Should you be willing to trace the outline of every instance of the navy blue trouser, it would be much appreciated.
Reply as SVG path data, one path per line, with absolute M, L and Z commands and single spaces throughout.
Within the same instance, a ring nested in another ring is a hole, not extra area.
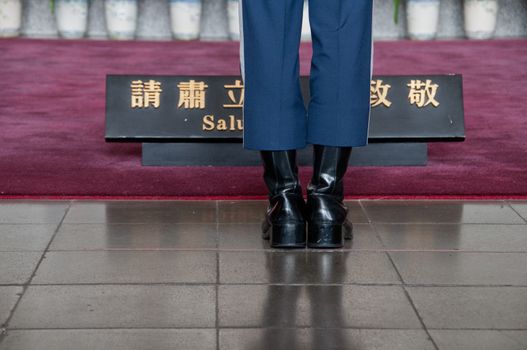
M 306 110 L 301 94 L 299 78 L 299 50 L 303 9 L 303 0 L 239 0 L 240 9 L 240 67 L 244 85 L 243 130 L 243 148 L 257 150 L 280 150 L 304 148 L 307 143 L 334 146 L 363 146 L 367 144 L 370 115 L 370 84 L 372 69 L 372 0 L 309 0 L 309 18 L 311 29 L 313 53 L 310 72 L 310 100 Z

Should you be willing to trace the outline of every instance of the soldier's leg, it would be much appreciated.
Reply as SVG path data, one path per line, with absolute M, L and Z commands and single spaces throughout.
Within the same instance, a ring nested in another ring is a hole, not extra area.
M 308 143 L 332 146 L 362 146 L 367 144 L 370 110 L 370 88 L 372 57 L 372 0 L 309 0 L 309 12 L 312 35 L 313 55 L 311 64 L 310 83 L 310 91 L 311 97 L 308 108 L 308 124 L 307 139 Z
M 307 142 L 313 143 L 313 176 L 307 187 L 307 214 L 308 231 L 307 246 L 314 248 L 338 248 L 343 246 L 344 238 L 352 239 L 352 223 L 347 219 L 348 209 L 344 204 L 344 175 L 347 169 L 352 147 L 366 145 L 368 141 L 370 110 L 370 89 L 372 54 L 372 0 L 310 0 L 309 9 L 313 43 L 313 52 L 310 81 L 311 97 L 308 108 L 308 121 Z
M 240 0 L 240 66 L 244 84 L 245 99 L 243 108 L 244 130 L 243 134 L 244 148 L 258 150 L 282 150 L 304 148 L 306 141 L 306 112 L 301 93 L 299 79 L 299 60 L 298 53 L 300 41 L 303 6 L 303 0 Z
M 262 225 L 263 238 L 269 239 L 272 247 L 287 248 L 305 248 L 306 236 L 304 214 L 304 203 L 296 162 L 296 149 L 306 147 L 306 111 L 300 90 L 299 73 L 299 51 L 303 5 L 303 0 L 240 0 L 240 61 L 245 93 L 243 114 L 244 122 L 243 148 L 248 149 L 259 150 L 264 168 L 264 179 L 269 192 L 269 203 Z

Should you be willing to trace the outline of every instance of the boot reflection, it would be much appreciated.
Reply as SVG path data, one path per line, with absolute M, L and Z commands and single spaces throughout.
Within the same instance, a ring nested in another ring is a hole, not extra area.
M 306 287 L 307 296 L 311 306 L 311 312 L 312 324 L 318 328 L 332 328 L 327 330 L 319 329 L 311 333 L 311 342 L 310 347 L 313 349 L 351 349 L 351 344 L 349 344 L 343 329 L 338 327 L 346 326 L 345 312 L 343 300 L 343 286 L 316 286 L 316 287 Z M 343 284 L 346 280 L 346 261 L 349 256 L 349 252 L 324 252 L 322 253 L 316 253 L 314 268 L 315 274 L 314 278 L 322 284 Z
M 332 252 L 272 252 L 267 254 L 266 267 L 271 285 L 268 289 L 267 297 L 263 305 L 263 317 L 262 324 L 269 329 L 261 333 L 258 344 L 251 344 L 251 349 L 351 349 L 351 345 L 342 328 L 347 325 L 343 303 L 343 284 L 346 280 L 346 262 L 350 252 L 334 251 Z

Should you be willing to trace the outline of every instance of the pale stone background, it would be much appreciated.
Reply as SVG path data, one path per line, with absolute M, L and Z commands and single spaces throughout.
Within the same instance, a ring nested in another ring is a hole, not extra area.
M 155 40 L 171 40 L 170 22 L 168 0 L 139 0 L 140 12 L 137 35 L 138 39 Z M 56 25 L 48 5 L 48 0 L 24 0 L 24 14 L 22 35 L 28 37 L 57 37 Z M 500 7 L 496 32 L 496 38 L 527 37 L 527 0 L 500 0 Z M 228 39 L 226 0 L 203 0 L 203 6 L 200 39 L 205 40 L 223 40 Z M 394 25 L 392 18 L 393 9 L 392 0 L 374 0 L 374 39 L 393 40 L 406 37 L 406 29 L 404 5 L 401 7 L 399 25 Z M 463 24 L 463 12 L 462 0 L 442 0 L 440 16 L 438 38 L 443 39 L 460 38 L 464 37 Z M 90 10 L 88 38 L 106 38 L 105 23 L 103 9 L 103 0 L 94 0 Z

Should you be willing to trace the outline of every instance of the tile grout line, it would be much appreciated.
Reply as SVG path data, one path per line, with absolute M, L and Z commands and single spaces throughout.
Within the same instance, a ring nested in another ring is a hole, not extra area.
M 60 286 L 65 287 L 107 286 L 169 286 L 173 287 L 212 286 L 219 284 L 215 282 L 207 282 L 204 281 L 200 282 L 98 282 L 76 283 L 32 283 L 31 286 L 36 287 L 56 287 Z M 386 287 L 401 286 L 404 284 L 398 283 L 378 283 L 352 282 L 312 283 L 270 282 L 225 282 L 220 285 L 226 286 L 289 286 L 308 287 L 331 286 L 348 287 L 346 286 L 367 287 Z M 433 288 L 501 288 L 526 289 L 527 285 L 523 284 L 518 285 L 506 284 L 430 284 L 406 283 L 405 286 L 410 287 Z M 22 287 L 25 285 L 19 284 L 0 284 L 0 287 Z
M 30 327 L 11 328 L 10 330 L 17 331 L 57 331 L 80 330 L 177 330 L 181 329 L 188 330 L 213 330 L 213 327 L 201 326 L 183 326 L 179 327 L 167 326 L 145 327 L 132 327 L 107 326 L 103 327 L 78 327 L 62 328 L 52 327 L 48 328 Z M 290 330 L 305 329 L 328 330 L 398 330 L 402 331 L 409 330 L 413 330 L 422 331 L 422 328 L 405 328 L 383 327 L 353 326 L 332 327 L 310 326 L 228 326 L 220 327 L 220 329 L 233 329 L 237 330 L 256 329 L 283 329 Z M 527 328 L 439 328 L 436 327 L 428 329 L 435 331 L 494 331 L 500 332 L 507 331 L 527 331 Z
M 448 221 L 440 222 L 424 221 L 420 222 L 416 221 L 396 222 L 377 221 L 371 223 L 371 224 L 391 226 L 409 225 L 422 226 L 517 226 L 522 227 L 526 225 L 526 223 L 518 223 L 496 222 L 460 222 Z M 356 224 L 369 224 L 367 223 L 360 223 L 360 222 Z
M 439 348 L 431 334 L 425 323 L 408 291 L 406 287 L 408 287 L 403 283 L 402 288 L 413 310 L 422 326 L 430 341 L 433 345 L 436 350 L 439 350 Z M 389 258 L 391 262 L 392 260 L 392 264 L 395 265 L 393 261 L 390 256 Z M 395 267 L 397 272 L 400 276 L 399 272 L 396 267 Z M 389 255 L 388 253 L 385 254 Z
M 507 226 L 523 226 L 527 225 L 527 220 L 520 216 L 525 222 L 516 223 L 512 222 L 467 222 L 445 221 L 402 221 L 398 222 L 382 221 L 370 221 L 366 222 L 360 221 L 355 221 L 354 224 L 361 225 L 375 224 L 392 225 L 489 225 L 500 226 L 498 225 Z M 214 225 L 216 222 L 208 221 L 164 221 L 158 222 L 154 221 L 150 222 L 144 221 L 131 222 L 127 221 L 103 222 L 96 221 L 92 222 L 69 222 L 65 224 L 70 225 L 139 225 L 143 226 L 148 225 Z M 219 224 L 236 225 L 258 225 L 262 222 L 254 221 L 226 221 Z M 0 225 L 13 225 L 11 226 L 36 225 L 29 223 L 0 223 Z
M 382 327 L 354 326 L 331 327 L 309 326 L 228 326 L 220 327 L 220 329 L 237 330 L 250 330 L 254 329 L 265 330 L 271 329 L 272 330 L 355 330 L 379 330 L 406 331 L 408 330 L 423 331 L 423 328 L 404 328 Z M 53 327 L 47 328 L 30 327 L 12 328 L 9 331 L 74 331 L 93 330 L 97 331 L 104 330 L 214 330 L 215 328 L 203 326 L 204 327 L 196 326 L 173 327 L 169 326 L 158 326 L 156 327 L 82 327 L 60 328 Z M 517 331 L 526 332 L 527 328 L 429 328 L 429 330 L 436 331 L 459 331 L 463 332 L 480 331 L 504 332 Z
M 448 221 L 395 221 L 397 222 L 389 221 L 370 221 L 366 222 L 362 221 L 354 221 L 355 224 L 360 225 L 360 224 L 364 225 L 376 223 L 376 224 L 391 225 L 492 225 L 499 226 L 497 225 L 510 226 L 525 226 L 527 223 L 525 222 L 516 223 L 512 222 L 475 222 L 477 221 L 470 222 Z M 134 222 L 130 223 L 122 222 L 112 222 L 107 224 L 118 225 L 135 225 L 166 224 L 214 224 L 210 222 L 155 222 L 151 223 L 145 222 Z M 257 225 L 261 223 L 256 221 L 225 221 L 220 224 L 237 225 Z M 72 225 L 73 224 L 78 225 L 101 224 L 105 224 L 100 222 L 77 222 L 68 224 Z
M 527 218 L 525 218 L 513 207 L 511 203 L 507 201 L 506 203 L 509 207 L 510 208 L 526 223 L 527 223 Z
M 92 249 L 58 249 L 48 250 L 49 253 L 74 253 L 113 252 L 192 252 L 196 253 L 201 252 L 212 252 L 241 253 L 247 252 L 262 253 L 285 254 L 298 254 L 302 253 L 319 254 L 331 252 L 360 253 L 370 253 L 375 254 L 389 252 L 418 253 L 436 253 L 487 254 L 526 254 L 527 250 L 483 250 L 461 249 L 405 249 L 385 248 L 381 249 L 371 248 L 361 248 L 325 249 L 295 250 L 263 248 L 171 248 L 96 248 Z M 0 250 L 0 253 L 39 253 L 43 250 Z M 382 240 L 380 243 L 383 244 Z
M 220 274 L 219 247 L 220 243 L 219 222 L 219 202 L 217 199 L 215 202 L 216 230 L 216 273 L 215 296 L 215 322 L 216 344 L 216 349 L 218 350 L 220 349 L 219 340 L 219 290 L 220 277 L 219 272 Z
M 215 282 L 93 282 L 89 283 L 32 283 L 31 286 L 36 287 L 42 287 L 63 286 L 70 287 L 93 286 L 174 286 L 213 286 L 219 284 Z M 386 287 L 401 286 L 404 284 L 398 283 L 376 283 L 354 282 L 340 283 L 336 282 L 332 283 L 314 283 L 266 282 L 254 282 L 250 283 L 234 282 L 227 282 L 220 284 L 226 286 L 292 286 L 305 287 L 334 286 L 345 287 L 349 286 L 366 287 Z M 430 284 L 406 283 L 405 286 L 410 287 L 433 288 L 503 288 L 526 289 L 527 285 L 523 284 L 519 285 L 503 284 Z M 25 285 L 19 284 L 0 284 L 0 287 L 22 287 Z
M 384 253 L 386 255 L 395 271 L 401 283 L 401 287 L 408 301 L 412 308 L 422 327 L 428 338 L 436 350 L 439 350 L 439 348 L 432 336 L 430 332 L 427 328 L 413 301 L 410 296 L 408 291 L 406 288 L 406 284 L 400 272 L 388 251 Z M 379 235 L 377 229 L 374 224 L 373 228 L 376 234 Z M 385 245 L 381 240 L 381 244 Z
M 405 282 L 396 265 L 389 253 L 386 249 L 386 245 L 382 239 L 381 235 L 380 235 L 376 225 L 372 222 L 365 209 L 361 200 L 360 204 L 364 211 L 370 225 L 375 233 L 375 236 L 381 245 L 385 249 L 384 252 L 385 256 L 387 257 L 401 283 L 401 286 L 405 295 L 422 327 L 428 338 L 434 347 L 434 349 L 439 350 L 439 348 L 426 327 L 426 326 L 411 298 L 407 290 L 406 289 Z
M 359 200 L 358 203 L 360 207 L 362 212 L 366 218 L 367 222 L 369 225 L 373 224 L 373 222 L 370 218 L 366 209 L 363 203 L 363 200 Z
M 31 275 L 27 281 L 22 285 L 22 292 L 12 308 L 5 322 L 0 330 L 0 345 L 4 339 L 7 335 L 8 326 L 17 308 L 25 294 L 25 293 L 29 286 L 45 256 L 48 251 L 50 246 L 58 232 L 67 215 L 68 214 L 72 204 L 72 201 L 70 200 L 66 209 L 54 232 L 45 248 L 42 252 L 42 254 L 35 267 Z

